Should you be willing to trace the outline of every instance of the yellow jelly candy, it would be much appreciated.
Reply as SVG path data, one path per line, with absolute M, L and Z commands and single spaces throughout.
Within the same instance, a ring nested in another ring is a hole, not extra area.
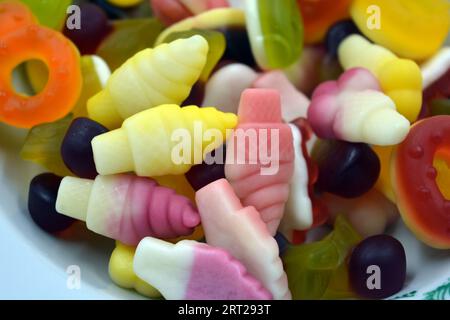
M 450 24 L 450 14 L 449 16 L 450 3 L 446 0 L 354 0 L 351 7 L 351 16 L 363 34 L 373 41 L 391 50 L 402 57 L 417 60 L 423 60 L 433 55 L 442 45 L 446 39 Z
M 208 50 L 208 42 L 202 37 L 197 35 L 186 39 L 180 39 L 167 44 L 162 44 L 153 49 L 146 49 L 141 51 L 127 61 L 111 75 L 104 90 L 92 97 L 88 102 L 88 113 L 90 118 L 111 129 L 119 127 L 123 120 L 141 111 L 163 104 L 170 103 L 179 104 L 187 98 L 194 83 L 199 79 L 206 62 Z
M 395 203 L 395 195 L 392 188 L 390 171 L 391 161 L 391 157 L 394 146 L 372 146 L 372 148 L 377 155 L 380 161 L 380 174 L 376 184 L 375 188 L 386 196 L 391 202 Z
M 212 107 L 202 108 L 195 106 L 182 107 L 167 104 L 152 108 L 141 112 L 125 120 L 121 128 L 106 133 L 95 137 L 92 141 L 92 145 L 95 163 L 98 173 L 104 175 L 134 171 L 137 175 L 151 177 L 167 175 L 178 175 L 186 173 L 193 165 L 201 163 L 205 154 L 221 146 L 226 139 L 227 131 L 235 127 L 237 123 L 237 115 L 230 113 L 224 113 Z
M 127 246 L 117 241 L 116 246 L 111 256 L 109 263 L 109 273 L 112 280 L 119 286 L 128 289 L 133 289 L 143 295 L 154 299 L 162 297 L 158 290 L 148 284 L 136 276 L 133 270 L 133 261 L 135 253 L 135 247 Z
M 135 6 L 141 3 L 144 0 L 108 0 L 108 2 L 115 6 L 125 8 Z
M 413 61 L 399 58 L 389 50 L 377 45 L 372 44 L 363 37 L 355 34 L 346 38 L 340 45 L 338 51 L 339 60 L 342 66 L 347 70 L 356 67 L 362 67 L 371 71 L 378 79 L 382 89 L 395 103 L 397 111 L 407 118 L 410 122 L 414 122 L 419 115 L 422 104 L 422 75 L 419 66 Z

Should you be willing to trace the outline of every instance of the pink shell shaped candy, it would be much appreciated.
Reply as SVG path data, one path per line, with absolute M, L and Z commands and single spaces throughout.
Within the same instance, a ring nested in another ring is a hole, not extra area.
M 394 103 L 389 97 L 382 93 L 378 80 L 373 76 L 371 72 L 363 68 L 353 68 L 348 70 L 336 81 L 327 81 L 318 86 L 314 92 L 308 111 L 308 120 L 316 134 L 322 138 L 344 140 L 350 142 L 360 142 L 384 146 L 397 144 L 404 140 L 409 130 L 410 124 L 406 118 L 396 111 L 396 107 Z
M 272 298 L 271 294 L 254 278 L 250 275 L 242 264 L 223 249 L 212 247 L 206 244 L 190 240 L 184 240 L 174 244 L 153 238 L 147 237 L 140 242 L 136 250 L 133 265 L 134 271 L 139 278 L 147 282 L 160 291 L 164 298 L 170 300 L 268 300 Z
M 146 178 L 122 174 L 124 175 L 97 176 L 96 180 L 92 180 L 70 177 L 65 177 L 62 181 L 58 193 L 56 204 L 56 210 L 60 213 L 86 222 L 87 228 L 99 234 L 122 242 L 128 245 L 137 245 L 141 239 L 147 236 L 162 238 L 174 238 L 192 234 L 195 227 L 199 225 L 200 221 L 199 215 L 189 199 L 176 193 L 172 189 L 160 186 L 153 180 Z
M 276 90 L 262 89 L 247 89 L 242 93 L 238 113 L 238 125 L 233 135 L 227 142 L 227 151 L 225 167 L 225 175 L 244 206 L 253 206 L 260 212 L 262 220 L 265 222 L 270 233 L 274 236 L 284 212 L 285 204 L 289 195 L 289 185 L 294 169 L 294 154 L 292 133 L 289 125 L 282 122 L 280 95 Z M 254 139 L 245 138 L 246 134 Z
M 282 264 L 277 243 L 268 230 L 260 215 L 253 206 L 244 208 L 229 183 L 226 179 L 220 179 L 209 184 L 196 192 L 196 201 L 200 214 L 207 243 L 215 247 L 223 248 L 242 263 L 252 275 L 262 283 L 271 293 L 274 299 L 281 300 L 291 299 L 291 294 L 288 287 L 287 277 Z

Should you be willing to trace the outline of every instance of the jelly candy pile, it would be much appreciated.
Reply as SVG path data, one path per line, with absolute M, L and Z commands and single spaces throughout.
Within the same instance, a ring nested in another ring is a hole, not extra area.
M 117 244 L 110 257 L 109 273 L 114 284 L 154 299 L 383 299 L 401 291 L 407 277 L 406 253 L 400 241 L 385 233 L 387 228 L 402 221 L 418 240 L 435 249 L 450 249 L 450 48 L 444 45 L 450 28 L 450 6 L 447 0 L 379 0 L 376 5 L 367 0 L 324 1 L 302 0 L 98 0 L 88 1 L 0 0 L 0 122 L 28 131 L 20 155 L 23 160 L 35 162 L 46 171 L 30 180 L 28 206 L 30 217 L 40 229 L 58 238 L 78 220 L 85 224 L 87 230 L 109 238 Z M 28 84 L 25 91 L 17 87 L 17 81 Z M 377 274 L 381 282 L 369 283 Z

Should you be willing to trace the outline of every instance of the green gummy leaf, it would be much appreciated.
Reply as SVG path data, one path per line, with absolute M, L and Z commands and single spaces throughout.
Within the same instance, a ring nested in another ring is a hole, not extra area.
M 28 6 L 38 20 L 40 24 L 56 30 L 61 30 L 65 22 L 68 7 L 72 4 L 72 0 L 20 0 Z

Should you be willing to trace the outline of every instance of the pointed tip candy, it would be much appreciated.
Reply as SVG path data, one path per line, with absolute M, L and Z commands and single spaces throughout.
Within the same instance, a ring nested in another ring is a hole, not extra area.
M 159 290 L 166 299 L 171 300 L 179 299 L 194 300 L 222 300 L 226 299 L 239 300 L 267 300 L 272 298 L 271 294 L 254 278 L 250 275 L 242 264 L 223 249 L 215 248 L 205 244 L 187 240 L 173 244 L 153 238 L 145 238 L 138 245 L 134 261 L 134 270 L 138 276 Z

